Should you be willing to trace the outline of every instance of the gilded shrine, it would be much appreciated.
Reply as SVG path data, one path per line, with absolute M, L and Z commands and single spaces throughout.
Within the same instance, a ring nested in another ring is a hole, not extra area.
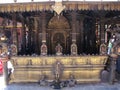
M 12 63 L 14 67 L 14 71 L 10 77 L 9 83 L 18 82 L 38 82 L 44 80 L 47 82 L 51 82 L 55 80 L 65 81 L 69 80 L 74 77 L 75 81 L 78 83 L 82 83 L 101 82 L 104 76 L 103 71 L 105 71 L 109 74 L 108 76 L 109 80 L 108 82 L 112 83 L 115 78 L 113 77 L 115 69 L 111 68 L 116 65 L 116 61 L 120 53 L 120 1 L 107 2 L 101 1 L 93 2 L 89 2 L 85 0 L 83 1 L 76 1 L 62 0 L 58 2 L 53 0 L 49 0 L 45 2 L 44 1 L 40 2 L 36 2 L 33 0 L 30 2 L 24 3 L 20 3 L 15 0 L 15 2 L 10 4 L 0 4 L 0 51 L 1 57 L 4 55 L 8 55 L 9 59 Z M 109 54 L 108 51 L 108 47 L 109 43 L 111 45 Z M 113 38 L 113 43 L 109 42 Z M 111 37 L 115 36 L 115 38 Z

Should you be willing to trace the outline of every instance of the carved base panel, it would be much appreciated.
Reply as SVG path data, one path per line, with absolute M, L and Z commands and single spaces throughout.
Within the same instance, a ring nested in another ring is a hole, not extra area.
M 12 57 L 12 60 L 11 60 L 15 69 L 13 74 L 11 75 L 11 79 L 9 83 L 18 82 L 39 82 L 41 80 L 42 76 L 45 76 L 45 79 L 50 82 L 54 80 L 56 76 L 56 73 L 58 73 L 60 80 L 69 80 L 71 74 L 74 77 L 78 84 L 79 83 L 97 82 L 98 82 L 102 79 L 100 79 L 101 72 L 104 68 L 105 64 L 107 60 L 107 56 L 74 56 L 76 57 L 68 56 L 61 56 L 41 57 L 42 56 L 35 57 L 19 56 L 15 56 L 17 57 Z

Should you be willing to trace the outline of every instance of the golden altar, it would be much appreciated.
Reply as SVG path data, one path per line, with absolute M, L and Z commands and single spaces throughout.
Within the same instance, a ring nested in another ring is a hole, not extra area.
M 56 62 L 60 62 L 62 70 L 61 68 L 62 73 L 60 79 L 61 80 L 68 80 L 70 78 L 70 74 L 71 76 L 72 74 L 77 82 L 77 83 L 81 83 L 96 82 L 100 82 L 101 80 L 101 72 L 104 68 L 108 57 L 107 56 L 103 56 L 87 55 L 83 56 L 84 55 L 80 56 L 15 56 L 11 57 L 11 62 L 13 63 L 14 69 L 15 69 L 13 74 L 11 76 L 11 81 L 10 79 L 9 83 L 18 82 L 39 82 L 41 78 L 43 75 L 45 76 L 47 81 L 49 82 L 53 81 L 55 76 L 54 75 L 54 70 L 57 68 L 53 66 L 55 66 Z

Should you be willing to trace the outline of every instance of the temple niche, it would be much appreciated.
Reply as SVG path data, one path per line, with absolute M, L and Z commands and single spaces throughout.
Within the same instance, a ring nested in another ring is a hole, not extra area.
M 61 16 L 56 16 L 58 15 L 54 16 L 53 16 L 49 22 L 48 25 L 47 33 L 49 37 L 48 39 L 47 37 L 47 41 L 48 49 L 49 54 L 55 54 L 56 52 L 56 50 L 55 49 L 58 44 L 60 44 L 62 48 L 62 53 L 64 54 L 68 54 L 70 49 L 70 43 L 71 45 L 70 41 L 71 43 L 70 38 L 70 33 L 71 31 L 70 26 L 67 19 L 63 16 L 59 15 Z

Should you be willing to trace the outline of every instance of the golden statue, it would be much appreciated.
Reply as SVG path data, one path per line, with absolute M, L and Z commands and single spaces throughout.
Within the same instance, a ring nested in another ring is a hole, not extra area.
M 47 47 L 45 43 L 42 43 L 41 50 L 41 55 L 47 55 Z
M 59 42 L 55 49 L 56 51 L 56 55 L 62 55 L 62 49 L 63 49 L 61 45 L 60 46 Z
M 77 55 L 77 46 L 74 42 L 71 46 L 71 55 Z

